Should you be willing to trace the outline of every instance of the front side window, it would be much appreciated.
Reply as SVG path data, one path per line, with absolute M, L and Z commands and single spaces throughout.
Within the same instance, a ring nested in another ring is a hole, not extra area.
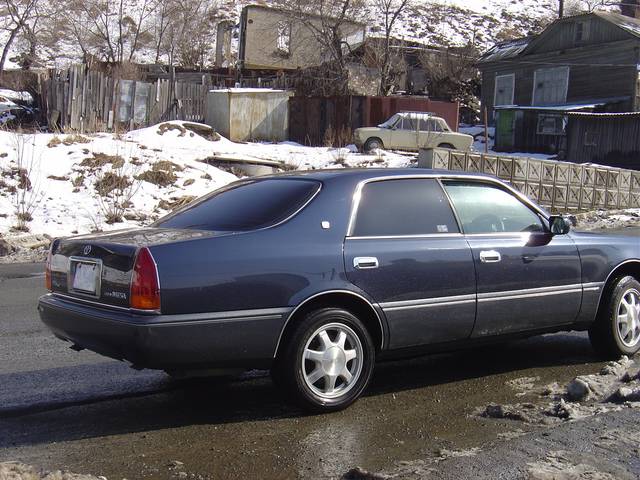
M 412 119 L 408 117 L 404 117 L 401 119 L 401 123 L 400 123 L 398 128 L 402 130 L 415 130 L 415 127 Z
M 157 221 L 153 227 L 221 231 L 249 231 L 274 225 L 288 218 L 299 210 L 314 196 L 322 184 L 316 181 L 297 179 L 264 179 L 236 183 L 218 190 Z
M 543 223 L 537 214 L 513 195 L 495 186 L 485 184 L 469 182 L 445 182 L 445 188 L 450 197 L 462 225 L 465 234 L 486 234 L 507 232 L 508 233 L 545 231 Z
M 453 213 L 445 194 L 437 181 L 433 179 L 398 179 L 372 182 L 365 185 L 362 190 L 354 225 L 351 234 L 355 236 L 405 236 L 450 233 L 460 233 Z

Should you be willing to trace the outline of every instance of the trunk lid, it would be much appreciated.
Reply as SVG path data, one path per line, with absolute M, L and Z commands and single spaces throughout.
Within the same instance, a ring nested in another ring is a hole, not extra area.
M 216 236 L 215 232 L 191 230 L 152 228 L 122 230 L 106 233 L 79 236 L 56 240 L 53 246 L 51 261 L 51 286 L 52 292 L 80 299 L 118 307 L 130 308 L 130 286 L 136 254 L 141 247 L 149 247 L 171 242 L 177 242 Z

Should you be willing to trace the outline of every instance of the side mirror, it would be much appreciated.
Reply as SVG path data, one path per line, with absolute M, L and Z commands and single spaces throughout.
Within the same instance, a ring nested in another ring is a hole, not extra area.
M 559 215 L 552 215 L 549 220 L 551 233 L 554 235 L 563 235 L 569 233 L 572 224 L 569 219 Z

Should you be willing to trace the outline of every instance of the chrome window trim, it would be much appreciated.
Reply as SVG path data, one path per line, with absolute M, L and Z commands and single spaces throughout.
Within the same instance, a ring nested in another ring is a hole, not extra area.
M 464 175 L 433 173 L 428 174 L 402 175 L 384 175 L 369 178 L 359 181 L 354 190 L 346 235 L 346 237 L 352 237 L 354 225 L 364 186 L 369 183 L 390 180 L 415 179 L 437 179 L 442 186 L 442 180 L 464 180 L 497 186 L 506 190 L 548 222 L 549 220 L 549 214 L 521 193 L 516 190 L 508 184 L 497 178 L 480 175 Z M 455 219 L 459 222 L 455 208 L 449 198 L 449 204 L 453 211 Z M 463 233 L 462 225 L 458 225 L 459 229 Z M 524 232 L 510 232 L 510 234 L 520 233 Z
M 461 237 L 464 235 L 460 233 L 435 233 L 433 234 L 409 235 L 394 235 L 372 236 L 358 236 L 346 237 L 346 240 L 356 240 L 389 239 L 413 239 L 436 238 L 442 238 Z
M 273 358 L 276 358 L 283 334 L 290 321 L 300 308 L 312 300 L 321 296 L 334 293 L 342 293 L 354 296 L 366 302 L 375 314 L 378 321 L 381 333 L 381 343 L 380 347 L 381 351 L 385 347 L 384 338 L 385 332 L 382 320 L 373 303 L 371 302 L 363 296 L 350 290 L 334 289 L 336 290 L 329 290 L 317 293 L 308 297 L 297 305 L 290 313 L 281 329 L 276 345 L 273 356 Z

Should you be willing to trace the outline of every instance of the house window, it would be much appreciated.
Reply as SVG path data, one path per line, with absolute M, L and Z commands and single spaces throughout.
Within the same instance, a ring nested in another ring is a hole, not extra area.
M 509 105 L 514 105 L 514 94 L 515 74 L 509 74 L 507 75 L 498 75 L 495 79 L 495 85 L 494 106 Z
M 544 68 L 534 71 L 534 80 L 532 105 L 546 105 L 563 104 L 566 102 L 570 68 L 567 66 Z
M 566 119 L 564 116 L 560 115 L 541 114 L 538 116 L 537 131 L 538 135 L 550 135 L 561 136 L 565 134 Z
M 286 55 L 290 55 L 291 29 L 291 24 L 288 22 L 279 22 L 277 25 L 277 49 L 278 53 Z
M 575 36 L 574 40 L 576 45 L 579 45 L 585 42 L 589 39 L 590 23 L 591 22 L 586 21 L 582 22 L 577 22 L 575 25 Z

